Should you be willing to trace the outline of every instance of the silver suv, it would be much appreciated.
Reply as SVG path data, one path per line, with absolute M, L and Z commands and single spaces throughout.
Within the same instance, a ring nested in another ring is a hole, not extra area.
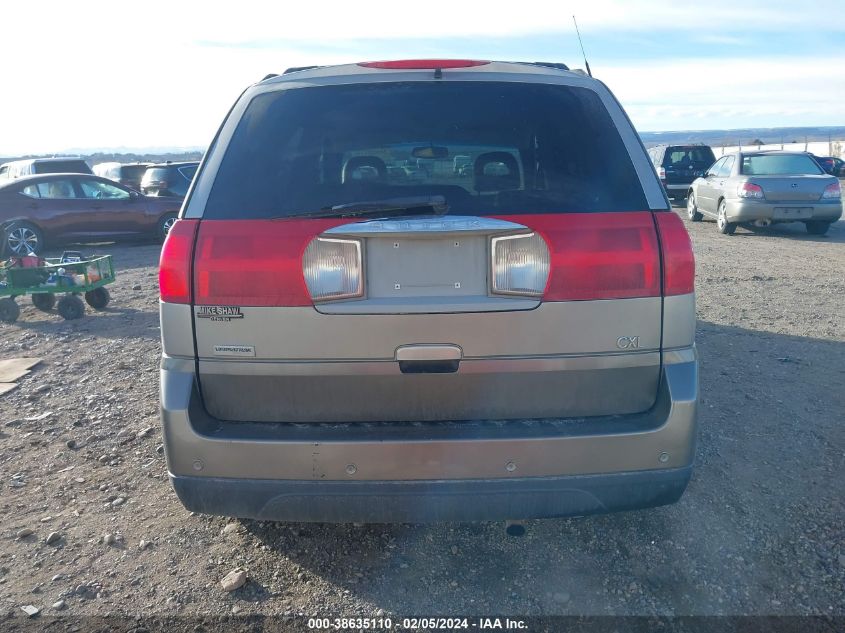
M 261 81 L 242 94 L 219 130 L 163 248 L 160 268 L 162 344 L 161 403 L 166 455 L 172 484 L 185 506 L 193 511 L 268 520 L 369 522 L 505 519 L 580 515 L 661 505 L 677 501 L 688 483 L 693 462 L 698 391 L 692 249 L 682 221 L 671 211 L 655 170 L 620 104 L 601 82 L 574 72 L 539 64 L 448 60 L 413 60 L 303 69 Z M 456 156 L 470 167 L 455 170 Z

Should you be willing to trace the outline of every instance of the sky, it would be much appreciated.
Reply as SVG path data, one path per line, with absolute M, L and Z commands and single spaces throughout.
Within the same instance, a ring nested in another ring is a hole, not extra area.
M 640 131 L 724 129 L 765 127 L 845 125 L 845 9 L 840 0 L 706 0 L 571 0 L 542 1 L 454 0 L 272 2 L 250 0 L 145 2 L 41 0 L 37 3 L 13 2 L 4 5 L 0 44 L 2 90 L 0 100 L 0 156 L 94 148 L 206 147 L 232 103 L 247 85 L 292 66 L 346 63 L 367 60 L 448 57 L 526 61 L 559 61 L 574 67 L 584 67 L 571 19 L 576 14 L 592 72 L 613 90 Z

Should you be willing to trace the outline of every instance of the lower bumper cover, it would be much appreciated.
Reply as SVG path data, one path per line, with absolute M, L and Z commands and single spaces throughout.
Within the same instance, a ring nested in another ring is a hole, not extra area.
M 776 222 L 805 221 L 815 221 L 834 222 L 841 218 L 843 210 L 842 204 L 838 201 L 830 203 L 809 203 L 798 201 L 775 202 L 759 201 L 728 200 L 726 214 L 729 222 L 745 222 L 757 220 L 770 220 Z
M 170 475 L 171 482 L 179 498 L 187 509 L 197 512 L 261 520 L 323 522 L 415 522 L 497 520 L 576 516 L 652 507 L 674 503 L 684 492 L 692 471 L 692 465 L 680 468 L 607 474 L 510 479 L 336 482 L 326 481 L 266 480 L 179 476 Z

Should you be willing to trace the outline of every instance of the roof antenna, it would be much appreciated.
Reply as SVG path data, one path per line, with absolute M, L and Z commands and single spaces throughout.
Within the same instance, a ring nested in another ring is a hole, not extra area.
M 573 20 L 576 30 L 576 32 L 584 59 L 587 73 L 591 78 L 592 75 L 589 64 L 587 60 L 583 45 L 575 16 L 573 14 Z

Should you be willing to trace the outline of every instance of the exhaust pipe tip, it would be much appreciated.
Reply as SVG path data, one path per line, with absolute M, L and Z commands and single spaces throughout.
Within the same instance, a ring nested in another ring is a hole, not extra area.
M 526 530 L 524 523 L 517 521 L 506 521 L 505 530 L 507 535 L 513 537 L 520 537 L 524 535 Z

